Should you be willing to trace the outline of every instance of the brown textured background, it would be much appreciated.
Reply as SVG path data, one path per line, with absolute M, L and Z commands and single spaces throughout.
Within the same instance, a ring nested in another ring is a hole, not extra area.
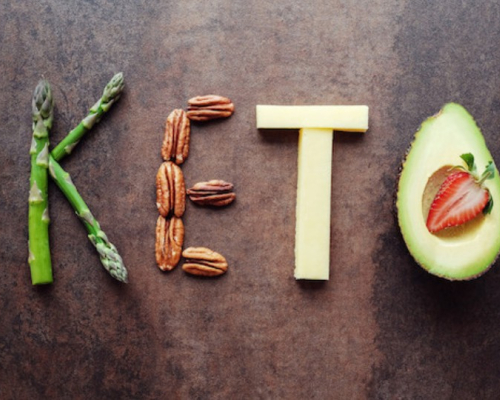
M 360 0 L 356 1 L 243 1 L 78 1 L 32 0 L 21 2 L 0 1 L 0 268 L 0 399 L 496 399 L 500 390 L 500 271 L 497 265 L 480 280 L 455 284 L 432 277 L 419 269 L 408 254 L 392 215 L 392 197 L 401 158 L 420 122 L 450 100 L 460 102 L 475 116 L 498 163 L 500 159 L 500 5 L 490 2 Z M 58 142 L 86 113 L 114 72 L 124 71 L 127 87 L 121 100 L 63 164 L 122 255 L 130 271 L 130 284 L 120 285 L 107 276 L 74 213 L 54 185 L 50 186 L 51 238 L 55 283 L 49 287 L 31 287 L 27 262 L 27 209 L 30 135 L 30 97 L 41 75 L 51 81 L 57 105 L 52 143 Z M 293 278 L 297 133 L 289 132 L 259 133 L 255 128 L 255 104 L 369 104 L 371 129 L 365 134 L 336 134 L 333 173 L 331 281 L 324 283 L 297 283 Z M 223 278 L 211 281 L 189 278 L 179 269 L 165 275 L 156 268 L 154 258 L 155 195 L 153 178 L 160 163 L 159 149 L 166 115 L 194 95 L 218 92 L 233 99 L 238 112 L 229 120 L 193 126 L 191 155 L 183 167 L 188 184 L 216 177 L 234 182 L 239 200 L 231 207 L 214 211 L 188 206 L 185 216 L 186 245 L 206 245 L 226 255 L 231 269 Z

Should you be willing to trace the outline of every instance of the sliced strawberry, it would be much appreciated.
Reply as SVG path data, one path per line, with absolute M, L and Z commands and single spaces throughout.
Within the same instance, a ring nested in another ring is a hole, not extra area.
M 470 173 L 465 171 L 459 171 L 449 175 L 440 188 L 431 205 L 426 225 L 430 232 L 434 233 L 446 228 L 460 225 L 473 219 L 484 210 L 490 199 L 490 195 L 488 190 L 482 187 Z

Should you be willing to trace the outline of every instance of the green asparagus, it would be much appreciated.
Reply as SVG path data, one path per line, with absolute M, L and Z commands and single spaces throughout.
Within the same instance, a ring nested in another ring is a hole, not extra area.
M 127 282 L 127 271 L 119 254 L 116 248 L 107 238 L 106 234 L 102 231 L 98 222 L 93 216 L 85 202 L 77 190 L 71 179 L 70 175 L 59 165 L 58 161 L 71 153 L 82 137 L 94 126 L 119 98 L 124 86 L 124 78 L 122 73 L 117 73 L 106 86 L 102 96 L 90 110 L 88 114 L 52 151 L 49 157 L 49 170 L 51 176 L 68 200 L 81 220 L 87 230 L 89 239 L 95 247 L 99 254 L 102 264 L 112 277 L 122 282 Z
M 53 283 L 49 240 L 49 227 L 48 196 L 47 192 L 48 184 L 47 170 L 49 162 L 49 131 L 52 127 L 53 115 L 53 101 L 50 84 L 44 80 L 39 82 L 34 92 L 32 102 L 33 135 L 30 149 L 31 161 L 30 189 L 29 198 L 29 256 L 28 261 L 30 266 L 32 285 Z
M 74 129 L 52 150 L 51 154 L 56 161 L 59 161 L 67 155 L 69 155 L 82 137 L 86 133 L 94 126 L 119 98 L 124 86 L 124 78 L 122 72 L 116 74 L 106 86 L 101 97 L 90 110 L 87 116 L 80 122 L 78 126 Z
M 111 276 L 121 282 L 127 282 L 128 273 L 116 248 L 108 239 L 98 222 L 92 214 L 89 208 L 77 190 L 71 179 L 70 175 L 66 172 L 52 156 L 49 156 L 49 172 L 56 184 L 65 195 L 87 230 L 89 239 L 96 249 L 99 254 L 102 265 Z

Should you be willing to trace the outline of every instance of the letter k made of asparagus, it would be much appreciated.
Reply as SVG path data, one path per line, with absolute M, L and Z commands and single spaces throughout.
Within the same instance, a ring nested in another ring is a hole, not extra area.
M 47 198 L 47 171 L 66 197 L 87 230 L 89 239 L 97 250 L 102 264 L 105 269 L 112 277 L 121 282 L 127 282 L 128 274 L 121 257 L 116 248 L 109 240 L 75 186 L 69 174 L 60 166 L 59 161 L 70 153 L 84 135 L 94 126 L 119 98 L 124 86 L 123 73 L 117 73 L 106 86 L 102 96 L 90 110 L 87 116 L 49 153 L 48 148 L 48 132 L 52 125 L 53 113 L 53 100 L 50 87 L 47 81 L 41 81 L 35 90 L 32 103 L 33 127 L 33 138 L 30 150 L 31 160 L 30 194 L 29 199 L 29 261 L 33 285 L 48 284 L 53 282 L 48 235 L 49 216 Z

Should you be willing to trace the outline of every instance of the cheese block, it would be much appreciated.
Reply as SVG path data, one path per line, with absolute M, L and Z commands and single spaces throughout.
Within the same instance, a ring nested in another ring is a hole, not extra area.
M 365 132 L 368 128 L 368 106 L 361 105 L 347 106 L 287 106 L 265 105 L 257 105 L 256 110 L 257 124 L 257 128 L 261 129 L 289 129 L 312 128 L 329 128 L 336 130 L 350 132 Z
M 298 175 L 296 217 L 295 266 L 295 271 L 294 275 L 296 279 L 329 280 L 330 250 L 330 219 L 331 197 L 331 182 L 333 133 L 332 129 L 308 128 L 299 130 Z
M 331 199 L 331 184 L 333 141 L 334 130 L 357 132 L 365 132 L 368 128 L 368 106 L 287 106 L 257 105 L 256 109 L 257 127 L 261 129 L 299 129 L 298 177 L 297 192 L 296 223 L 295 254 L 295 279 L 324 280 L 329 280 L 330 249 Z

